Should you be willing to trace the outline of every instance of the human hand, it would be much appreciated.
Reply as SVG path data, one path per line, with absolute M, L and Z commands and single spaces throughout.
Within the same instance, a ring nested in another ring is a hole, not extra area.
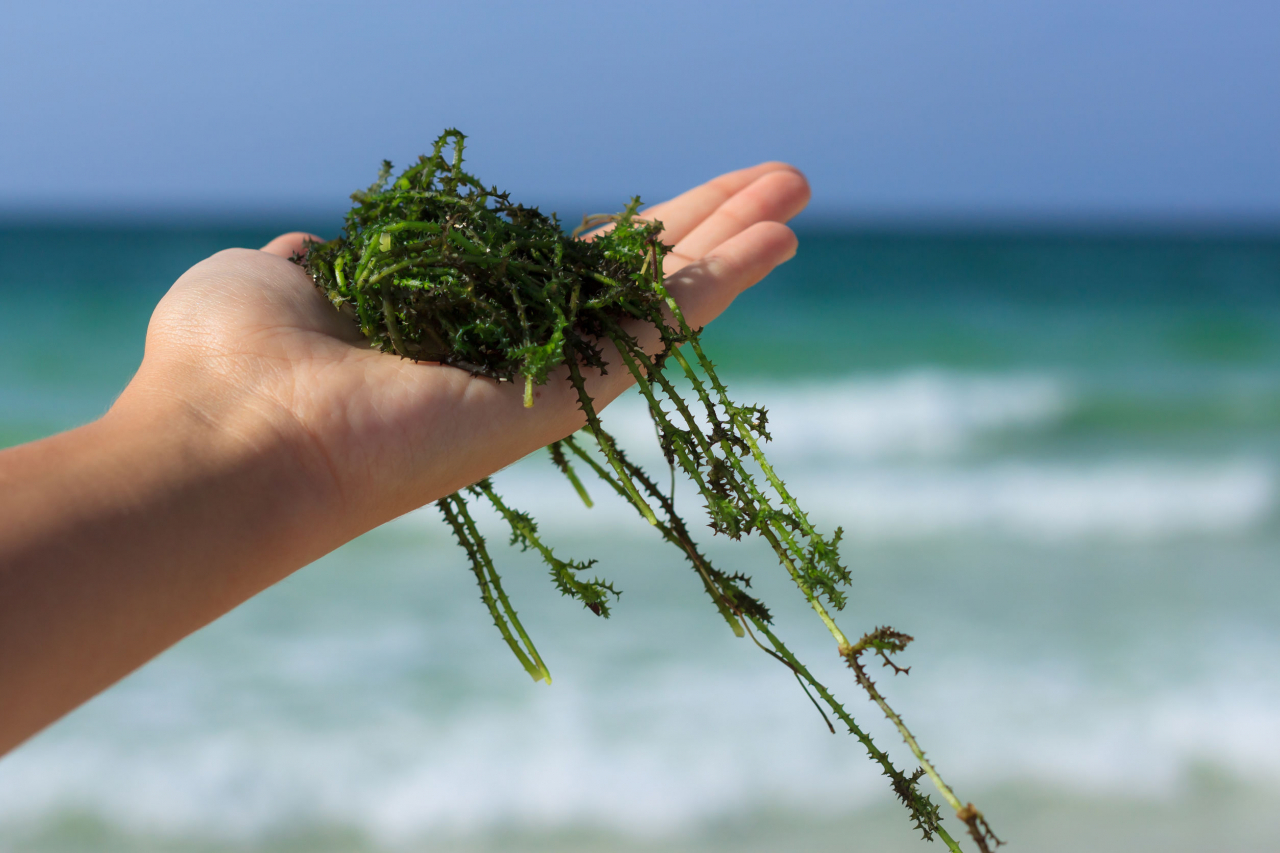
M 348 538 L 471 483 L 580 427 L 584 420 L 569 382 L 555 378 L 537 390 L 535 406 L 525 409 L 519 389 L 451 367 L 403 360 L 371 349 L 350 320 L 336 312 L 300 268 L 284 259 L 301 250 L 307 235 L 289 234 L 272 241 L 263 251 L 229 250 L 202 262 L 181 277 L 155 311 L 148 334 L 146 359 L 119 405 L 128 407 L 141 398 L 179 394 L 184 403 L 206 420 L 262 446 L 278 444 L 278 453 L 308 473 L 310 488 L 327 497 L 326 534 Z M 784 224 L 807 204 L 809 190 L 803 175 L 785 164 L 768 163 L 728 174 L 647 211 L 644 216 L 664 222 L 664 240 L 676 247 L 666 260 L 669 288 L 693 326 L 703 326 L 719 314 L 737 295 L 795 253 L 795 237 Z M 590 378 L 590 393 L 602 408 L 632 382 L 622 369 Z

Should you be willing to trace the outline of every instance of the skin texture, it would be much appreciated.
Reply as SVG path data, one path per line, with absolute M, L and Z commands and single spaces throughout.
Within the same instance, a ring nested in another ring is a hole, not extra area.
M 363 532 L 461 488 L 574 431 L 584 423 L 571 386 L 561 377 L 538 389 L 532 409 L 522 405 L 522 388 L 472 376 L 452 367 L 410 362 L 369 349 L 352 323 L 337 313 L 289 257 L 307 236 L 294 233 L 277 238 L 261 250 L 228 249 L 194 266 L 175 283 L 151 316 L 142 366 L 116 403 L 102 419 L 63 434 L 0 452 L 0 753 L 7 751 L 178 641 L 260 591 Z M 806 206 L 810 191 L 802 174 L 783 163 L 766 163 L 719 177 L 645 213 L 664 223 L 664 239 L 676 247 L 666 260 L 669 287 L 693 326 L 709 323 L 741 293 L 795 253 L 796 239 L 784 223 Z M 591 380 L 591 393 L 601 407 L 626 389 L 631 377 L 621 368 Z

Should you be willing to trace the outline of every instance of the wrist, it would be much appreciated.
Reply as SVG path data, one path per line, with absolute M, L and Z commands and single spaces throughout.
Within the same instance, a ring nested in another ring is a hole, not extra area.
M 253 543 L 260 558 L 249 562 L 281 564 L 285 575 L 363 531 L 346 529 L 342 517 L 338 484 L 320 447 L 292 414 L 272 401 L 249 376 L 241 383 L 225 382 L 209 388 L 208 370 L 156 369 L 145 363 L 138 375 L 104 417 L 96 425 L 111 453 L 119 453 L 123 477 L 136 481 L 144 504 L 153 500 L 172 501 L 175 509 L 185 506 L 204 525 L 242 543 Z

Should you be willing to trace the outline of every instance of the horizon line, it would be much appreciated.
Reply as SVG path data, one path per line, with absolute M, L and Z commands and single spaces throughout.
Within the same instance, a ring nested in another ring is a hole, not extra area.
M 1025 233 L 1246 236 L 1280 238 L 1280 212 L 1213 211 L 1183 212 L 1132 210 L 931 209 L 859 209 L 828 206 L 812 206 L 790 222 L 798 232 L 851 231 L 855 232 L 1012 234 Z M 184 230 L 196 228 L 326 230 L 339 228 L 347 208 L 334 205 L 302 204 L 242 204 L 31 206 L 7 206 L 0 203 L 0 230 L 16 230 L 64 227 L 100 230 Z M 563 202 L 542 207 L 550 212 L 569 206 L 582 210 L 604 210 L 606 206 L 585 201 Z M 570 217 L 560 216 L 561 224 L 570 225 Z

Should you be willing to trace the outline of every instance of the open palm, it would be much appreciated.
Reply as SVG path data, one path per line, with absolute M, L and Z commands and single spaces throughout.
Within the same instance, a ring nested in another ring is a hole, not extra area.
M 265 423 L 313 470 L 318 487 L 330 490 L 347 538 L 473 482 L 582 426 L 583 419 L 570 383 L 555 379 L 539 389 L 534 407 L 522 406 L 521 389 L 446 366 L 408 361 L 371 349 L 348 319 L 336 312 L 289 256 L 301 249 L 306 234 L 285 234 L 261 250 L 227 250 L 194 267 L 178 281 L 153 314 L 143 367 L 128 394 L 181 385 L 188 404 L 226 431 L 257 440 Z M 663 241 L 674 246 L 666 261 L 669 288 L 692 325 L 701 327 L 716 317 L 739 294 L 795 253 L 795 237 L 784 223 L 806 206 L 810 192 L 802 174 L 783 163 L 767 163 L 727 174 L 646 211 L 644 216 L 664 223 Z M 625 369 L 590 378 L 590 393 L 604 407 L 631 383 Z M 174 383 L 175 371 L 187 381 Z

